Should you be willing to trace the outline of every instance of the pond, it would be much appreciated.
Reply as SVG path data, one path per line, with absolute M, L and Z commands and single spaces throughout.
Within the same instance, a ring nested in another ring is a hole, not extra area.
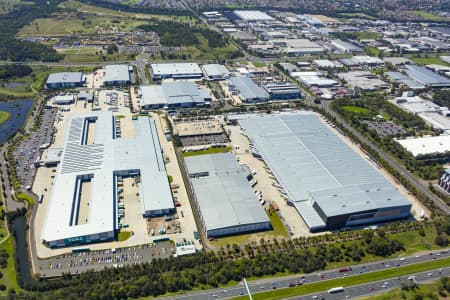
M 0 102 L 0 111 L 6 111 L 10 113 L 10 118 L 5 122 L 0 125 L 0 145 L 6 141 L 16 132 L 23 126 L 27 116 L 33 104 L 33 100 L 14 100 L 16 101 Z

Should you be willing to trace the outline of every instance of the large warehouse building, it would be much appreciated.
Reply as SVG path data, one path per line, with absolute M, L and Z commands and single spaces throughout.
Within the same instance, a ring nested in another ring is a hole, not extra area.
M 83 73 L 81 72 L 65 72 L 61 73 L 54 73 L 50 74 L 46 82 L 46 87 L 49 89 L 58 89 L 69 88 L 80 87 L 82 86 L 84 82 L 83 77 Z
M 205 89 L 197 87 L 195 83 L 191 82 L 164 82 L 160 85 L 141 86 L 139 92 L 141 96 L 141 107 L 145 109 L 158 109 L 162 108 L 164 109 L 187 108 L 205 106 L 212 100 L 210 93 Z
M 167 63 L 163 64 L 151 64 L 151 68 L 152 80 L 156 81 L 157 80 L 170 79 L 168 78 L 177 79 L 200 79 L 203 77 L 203 73 L 198 64 L 194 63 Z
M 267 164 L 287 194 L 289 203 L 295 207 L 311 231 L 331 230 L 371 223 L 381 222 L 409 217 L 410 213 L 411 203 L 368 162 L 352 149 L 318 118 L 317 114 L 310 112 L 294 112 L 274 115 L 243 115 L 237 117 L 239 123 L 251 142 Z
M 255 83 L 251 78 L 244 76 L 240 77 L 232 77 L 228 80 L 230 81 L 229 88 L 232 93 L 238 95 L 242 102 L 247 103 L 254 103 L 259 102 L 268 101 L 269 95 L 263 88 Z
M 240 165 L 231 153 L 223 153 L 219 154 L 200 155 L 185 158 L 185 162 L 195 196 L 195 203 L 200 214 L 202 226 L 208 237 L 216 237 L 228 235 L 245 233 L 271 229 L 271 225 L 268 217 L 250 186 L 246 177 L 249 175 L 249 170 Z
M 133 70 L 130 66 L 126 65 L 107 65 L 104 70 L 104 74 L 103 83 L 104 86 L 122 86 L 129 85 L 131 82 L 131 78 L 130 74 Z
M 97 112 L 85 114 L 76 114 L 70 119 L 66 133 L 63 153 L 57 172 L 41 237 L 44 243 L 53 248 L 110 240 L 114 238 L 115 232 L 118 228 L 118 215 L 117 210 L 118 195 L 117 180 L 118 176 L 131 176 L 140 177 L 138 185 L 141 210 L 143 217 L 164 215 L 170 213 L 175 209 L 154 121 L 144 116 L 133 121 L 134 133 L 134 139 L 125 139 L 115 138 L 115 122 L 111 112 Z

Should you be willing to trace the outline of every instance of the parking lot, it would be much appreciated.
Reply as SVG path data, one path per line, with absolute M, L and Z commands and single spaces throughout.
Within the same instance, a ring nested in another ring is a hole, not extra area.
M 146 262 L 150 262 L 154 259 L 163 258 L 168 258 L 174 254 L 175 248 L 171 242 L 167 241 L 164 241 L 155 243 L 131 247 L 119 248 L 94 251 L 88 251 L 76 253 L 67 253 L 50 258 L 37 260 L 37 272 L 43 277 L 49 277 L 60 276 L 64 273 L 68 273 L 75 274 L 85 272 L 89 270 L 100 270 L 109 267 L 120 268 L 128 265 L 139 264 Z
M 29 138 L 25 140 L 16 148 L 16 152 L 14 154 L 16 161 L 16 172 L 22 188 L 30 189 L 33 183 L 35 172 L 35 167 L 34 162 L 40 158 L 40 151 L 52 142 L 52 138 L 54 133 L 53 128 L 53 122 L 58 109 L 45 109 L 43 113 L 40 115 L 41 121 L 39 128 L 35 131 L 30 133 Z

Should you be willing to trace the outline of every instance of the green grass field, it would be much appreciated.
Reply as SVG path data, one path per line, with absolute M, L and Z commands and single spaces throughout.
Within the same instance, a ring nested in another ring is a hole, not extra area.
M 21 290 L 20 289 L 17 282 L 14 257 L 15 251 L 14 249 L 13 238 L 9 237 L 1 246 L 9 255 L 7 268 L 1 270 L 3 276 L 0 280 L 0 284 L 4 284 L 7 288 L 6 291 L 0 291 L 0 297 L 7 295 L 7 290 L 11 288 L 17 291 Z
M 379 35 L 377 32 L 373 32 L 361 31 L 362 32 L 357 32 L 351 33 L 355 35 L 356 35 L 359 40 L 366 39 L 376 39 L 380 36 Z
M 119 11 L 91 5 L 86 4 L 82 3 L 72 0 L 68 0 L 60 5 L 62 7 L 78 10 L 80 12 L 87 12 L 91 14 L 95 14 L 101 16 L 109 16 L 126 18 L 145 19 L 173 20 L 181 22 L 187 22 L 191 20 L 191 18 L 186 16 L 177 16 L 163 15 L 151 14 L 135 13 Z
M 362 115 L 369 115 L 373 113 L 368 109 L 360 107 L 354 106 L 342 106 L 341 108 L 346 111 L 350 113 Z
M 265 67 L 266 65 L 266 64 L 262 62 L 258 62 L 256 61 L 251 63 L 256 67 Z
M 379 56 L 379 55 L 382 51 L 374 47 L 369 47 L 371 46 L 367 47 L 366 46 L 365 51 L 371 56 Z
M 231 151 L 231 147 L 227 146 L 229 147 L 222 147 L 210 148 L 206 150 L 195 151 L 185 152 L 181 153 L 182 157 L 186 157 L 199 155 L 208 154 L 222 153 Z
M 269 300 L 281 299 L 294 296 L 320 292 L 338 286 L 343 286 L 343 287 L 356 285 L 385 279 L 398 277 L 420 272 L 423 272 L 443 267 L 447 267 L 450 263 L 450 258 L 444 258 L 446 259 L 435 260 L 427 262 L 410 265 L 399 267 L 395 267 L 380 271 L 368 273 L 360 274 L 359 275 L 313 283 L 284 289 L 274 290 L 267 292 L 254 294 L 252 298 L 256 300 L 260 299 Z M 232 299 L 241 300 L 248 299 L 244 296 L 234 298 Z
M 26 85 L 15 87 L 10 87 L 0 86 L 0 95 L 4 95 L 11 96 L 18 98 L 29 98 L 34 96 L 44 85 L 47 78 L 49 74 L 54 72 L 73 71 L 88 71 L 93 70 L 93 67 L 78 68 L 68 67 L 55 67 L 33 66 L 33 72 L 29 75 L 22 77 L 15 78 L 8 80 L 2 81 L 1 84 L 12 83 L 23 83 Z
M 180 56 L 185 55 L 188 59 L 193 60 L 216 60 L 228 58 L 229 55 L 238 49 L 231 43 L 224 47 L 218 48 L 209 48 L 207 39 L 200 34 L 198 34 L 196 38 L 200 41 L 198 46 L 191 46 L 187 47 L 183 50 L 176 54 Z
M 22 28 L 18 34 L 19 36 L 62 35 L 80 34 L 107 33 L 128 31 L 142 24 L 146 24 L 148 20 L 175 20 L 181 22 L 187 22 L 191 20 L 189 17 L 132 13 L 117 11 L 80 3 L 75 1 L 70 0 L 60 4 L 61 9 L 67 9 L 61 11 L 49 18 L 43 18 L 37 19 Z M 82 14 L 82 19 L 79 15 Z
M 425 65 L 434 64 L 442 65 L 446 66 L 450 66 L 450 64 L 447 63 L 443 61 L 438 57 L 430 56 L 432 57 L 410 57 L 411 60 L 419 64 Z
M 412 10 L 414 11 L 408 11 L 411 13 L 425 20 L 434 21 L 449 21 L 450 19 L 450 18 L 448 18 L 433 14 L 428 12 L 422 11 Z
M 211 246 L 218 248 L 222 247 L 226 247 L 227 245 L 231 245 L 236 244 L 241 245 L 249 243 L 253 241 L 259 242 L 263 237 L 266 240 L 283 237 L 288 237 L 288 233 L 282 222 L 279 217 L 276 213 L 268 213 L 273 229 L 274 230 L 262 232 L 257 233 L 247 234 L 225 237 L 216 239 L 213 241 L 209 242 Z
M 64 54 L 64 61 L 69 62 L 98 62 L 100 63 L 104 61 L 122 61 L 131 60 L 134 58 L 131 56 L 116 53 L 112 54 L 107 54 L 107 50 L 88 48 L 81 48 L 79 49 L 58 49 L 58 52 Z
M 121 230 L 118 234 L 118 241 L 124 241 L 131 237 L 131 233 L 132 232 L 128 231 Z
M 10 113 L 5 111 L 0 111 L 0 124 L 1 124 L 7 121 L 10 117 Z

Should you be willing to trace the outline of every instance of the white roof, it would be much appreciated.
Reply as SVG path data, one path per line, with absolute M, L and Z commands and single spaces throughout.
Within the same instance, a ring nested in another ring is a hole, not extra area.
M 418 113 L 427 112 L 440 111 L 440 107 L 431 101 L 426 100 L 418 96 L 405 97 L 403 96 L 401 97 L 397 97 L 395 100 L 397 104 L 398 105 L 403 108 L 403 109 L 412 113 Z
M 191 82 L 164 82 L 160 85 L 141 86 L 140 88 L 142 96 L 141 103 L 142 106 L 149 105 L 170 105 L 186 103 L 196 103 L 200 104 L 205 102 L 205 94 L 208 94 L 207 90 L 198 88 L 195 83 Z
M 316 60 L 312 61 L 319 67 L 322 68 L 332 68 L 336 67 L 335 63 L 329 60 L 325 59 L 318 59 L 320 60 Z
M 444 116 L 437 112 L 424 112 L 417 115 L 420 117 L 426 122 L 435 128 L 445 130 L 450 130 L 450 118 Z
M 361 64 L 383 64 L 384 62 L 384 61 L 377 57 L 367 56 L 354 56 L 351 58 Z
M 154 75 L 159 75 L 163 76 L 174 75 L 197 74 L 202 74 L 202 72 L 198 64 L 196 63 L 168 63 L 164 64 L 151 64 L 152 71 Z
M 123 82 L 130 81 L 130 70 L 128 65 L 106 65 L 105 68 L 105 74 L 103 80 L 105 82 Z
M 440 136 L 436 136 L 416 138 L 410 138 L 399 140 L 397 140 L 404 148 L 410 152 L 415 156 L 427 154 L 440 153 L 444 153 L 450 150 L 450 135 L 444 135 Z
M 273 18 L 264 12 L 255 10 L 235 10 L 234 13 L 236 15 L 243 20 L 248 21 L 259 21 L 270 20 L 274 20 L 274 18 Z
M 210 76 L 225 76 L 229 74 L 229 72 L 227 68 L 223 65 L 217 64 L 206 64 L 201 66 L 204 72 L 205 76 L 209 77 Z
M 84 114 L 76 114 L 71 117 L 66 132 L 63 156 L 58 168 L 49 203 L 48 210 L 41 238 L 46 241 L 54 241 L 114 231 L 117 225 L 114 202 L 114 173 L 120 171 L 141 172 L 140 197 L 142 212 L 173 208 L 174 206 L 155 125 L 154 120 L 146 117 L 141 117 L 133 121 L 135 139 L 113 139 L 113 117 L 112 112 L 93 112 Z M 78 225 L 74 219 L 76 212 L 72 207 L 74 203 L 77 178 L 88 175 L 92 177 L 89 201 L 89 217 L 87 223 Z M 87 119 L 95 120 L 95 136 L 93 144 L 83 144 L 82 140 L 86 138 Z

